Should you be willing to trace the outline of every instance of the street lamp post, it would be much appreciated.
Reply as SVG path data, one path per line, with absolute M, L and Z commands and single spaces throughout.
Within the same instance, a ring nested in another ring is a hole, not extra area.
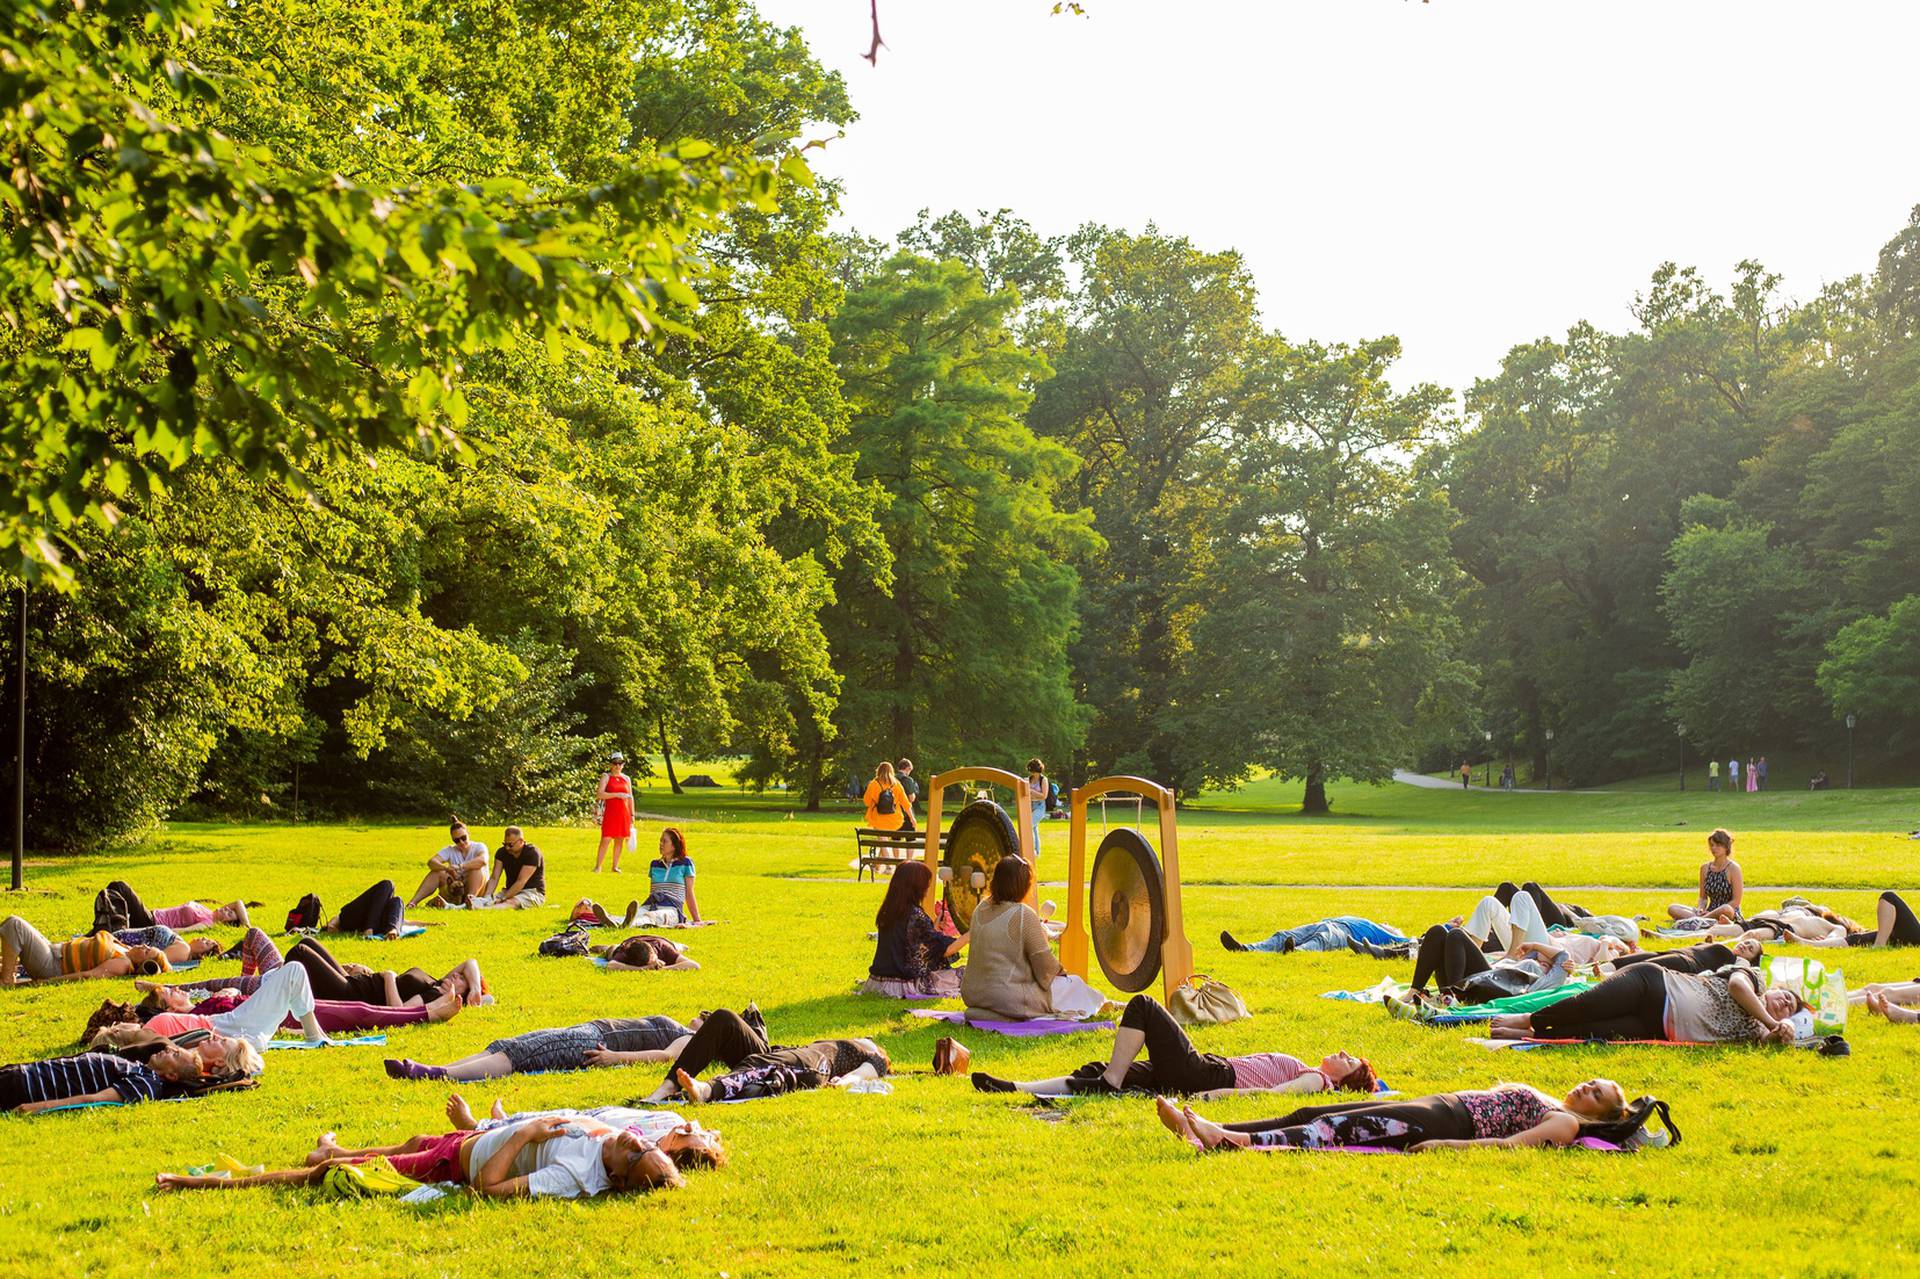
M 1854 765 L 1853 732 L 1856 722 L 1855 714 L 1850 713 L 1845 716 L 1845 724 L 1848 731 L 1848 752 L 1847 789 L 1852 790 L 1854 783 Z
M 1486 787 L 1491 788 L 1492 784 L 1491 765 L 1493 761 L 1492 748 L 1493 734 L 1491 730 L 1484 730 L 1484 737 L 1487 744 Z
M 1546 745 L 1546 770 L 1545 787 L 1549 792 L 1552 786 L 1551 763 L 1551 749 L 1554 738 L 1554 731 L 1551 727 L 1544 729 L 1544 737 Z
M 1685 792 L 1685 739 L 1686 729 L 1684 723 L 1677 725 L 1677 735 L 1679 742 L 1679 754 L 1680 758 L 1679 771 L 1679 790 Z

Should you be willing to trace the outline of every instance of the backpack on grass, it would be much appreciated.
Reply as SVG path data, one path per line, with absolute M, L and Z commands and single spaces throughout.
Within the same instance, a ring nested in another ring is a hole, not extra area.
M 285 923 L 285 931 L 290 932 L 300 929 L 319 929 L 325 921 L 324 907 L 316 894 L 308 893 L 302 896 L 294 908 L 288 912 Z
M 548 957 L 579 957 L 589 954 L 588 930 L 581 922 L 575 921 L 570 923 L 564 931 L 540 942 L 537 949 L 537 955 Z

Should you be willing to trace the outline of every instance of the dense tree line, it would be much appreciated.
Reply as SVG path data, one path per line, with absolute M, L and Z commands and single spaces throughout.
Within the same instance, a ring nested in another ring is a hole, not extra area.
M 1416 759 L 1451 760 L 1492 732 L 1509 747 L 1584 781 L 1665 765 L 1679 724 L 1703 750 L 1828 745 L 1847 711 L 1885 751 L 1920 753 L 1920 214 L 1873 271 L 1797 306 L 1753 263 L 1722 293 L 1693 271 L 1662 267 L 1637 305 L 1638 330 L 1525 343 L 1465 395 L 1393 382 L 1394 338 L 1328 343 L 1266 330 L 1244 262 L 1152 227 L 1044 237 L 1013 213 L 927 215 L 887 240 L 829 231 L 837 193 L 807 174 L 803 139 L 853 119 L 842 82 L 737 0 L 514 0 L 458 13 L 386 0 L 278 0 L 219 9 L 194 0 L 110 0 L 95 6 L 17 6 L 0 26 L 0 390 L 16 408 L 0 438 L 13 485 L 0 512 L 0 551 L 28 618 L 30 838 L 63 847 L 134 833 L 171 813 L 332 813 L 577 814 L 604 751 L 740 757 L 747 779 L 819 804 L 879 758 L 1011 763 L 1038 752 L 1062 772 L 1137 771 L 1188 792 L 1269 771 L 1306 780 L 1312 810 L 1334 776 L 1378 780 Z

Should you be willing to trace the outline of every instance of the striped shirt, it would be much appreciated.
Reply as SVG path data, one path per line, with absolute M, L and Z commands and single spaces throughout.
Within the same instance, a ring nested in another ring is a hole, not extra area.
M 60 972 L 65 976 L 93 970 L 112 958 L 125 955 L 128 949 L 107 932 L 97 932 L 89 936 L 75 938 L 59 945 Z
M 178 1088 L 144 1065 L 107 1053 L 86 1053 L 5 1067 L 25 1095 L 17 1094 L 22 1102 L 39 1102 L 85 1096 L 111 1089 L 123 1102 L 162 1099 L 176 1095 Z
M 650 863 L 649 874 L 651 883 L 649 901 L 656 903 L 671 903 L 677 906 L 684 904 L 686 896 L 685 881 L 695 877 L 694 863 L 691 859 L 677 860 L 670 865 L 657 857 Z

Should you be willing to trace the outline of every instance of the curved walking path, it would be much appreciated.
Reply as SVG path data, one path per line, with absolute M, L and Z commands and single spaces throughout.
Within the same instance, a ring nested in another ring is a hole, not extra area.
M 1395 769 L 1393 775 L 1393 781 L 1424 789 L 1464 789 L 1514 794 L 1572 794 L 1605 793 L 1596 791 L 1564 788 L 1552 790 L 1541 788 L 1516 788 L 1504 792 L 1498 787 L 1476 786 L 1465 788 L 1459 787 L 1457 774 L 1450 778 L 1438 778 L 1428 775 L 1400 769 Z

